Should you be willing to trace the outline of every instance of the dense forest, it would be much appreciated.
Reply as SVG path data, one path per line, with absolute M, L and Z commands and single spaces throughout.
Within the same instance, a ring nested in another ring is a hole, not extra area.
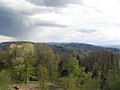
M 18 43 L 5 43 L 0 45 L 0 90 L 22 90 L 24 89 L 20 89 L 20 85 L 35 85 L 30 89 L 26 89 L 29 90 L 120 90 L 120 56 L 119 49 L 110 49 L 97 46 L 79 44 L 71 43 L 73 44 L 65 44 L 39 43 L 22 42 Z

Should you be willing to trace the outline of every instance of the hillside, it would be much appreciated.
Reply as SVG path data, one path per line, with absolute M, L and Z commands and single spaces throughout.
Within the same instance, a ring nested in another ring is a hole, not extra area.
M 109 86 L 109 83 L 104 84 L 105 80 L 107 81 L 105 82 L 111 82 L 111 80 L 115 80 L 115 82 L 119 82 L 118 80 L 120 75 L 118 74 L 120 73 L 119 66 L 120 55 L 119 54 L 120 50 L 116 48 L 110 48 L 92 45 L 91 44 L 79 43 L 42 43 L 24 42 L 20 41 L 22 42 L 5 42 L 0 44 L 0 90 L 7 90 L 6 87 L 11 89 L 8 90 L 12 90 L 16 87 L 22 90 L 27 90 L 28 86 L 30 90 L 36 90 L 36 88 L 41 90 L 45 90 L 49 88 L 49 90 L 96 90 L 100 88 L 99 90 L 110 90 L 108 89 L 103 89 L 106 88 L 112 87 L 105 85 L 108 84 Z M 118 78 L 110 79 L 114 77 L 109 75 L 117 75 Z M 117 87 L 120 85 L 116 83 Z M 111 89 L 114 90 L 119 90 L 117 89 Z M 68 89 L 71 88 L 73 89 Z
M 47 44 L 53 47 L 54 51 L 60 53 L 64 52 L 69 53 L 73 53 L 73 51 L 75 55 L 76 54 L 80 53 L 78 54 L 83 53 L 81 54 L 85 53 L 88 53 L 94 51 L 103 49 L 114 53 L 119 53 L 120 51 L 120 49 L 115 47 L 111 47 L 113 46 L 109 47 L 99 46 L 83 43 L 44 43 Z M 0 48 L 2 49 L 6 46 L 8 46 L 12 44 L 21 45 L 19 44 L 25 43 L 40 44 L 44 44 L 42 43 L 37 43 L 22 41 L 18 41 L 20 42 L 6 42 L 0 43 Z

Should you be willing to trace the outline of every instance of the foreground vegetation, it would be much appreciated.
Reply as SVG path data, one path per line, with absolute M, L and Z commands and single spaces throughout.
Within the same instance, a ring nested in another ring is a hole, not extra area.
M 74 49 L 72 53 L 67 52 L 57 53 L 51 45 L 43 44 L 38 44 L 24 43 L 19 45 L 13 44 L 9 46 L 7 46 L 0 50 L 0 90 L 7 90 L 11 89 L 12 90 L 16 87 L 20 88 L 21 86 L 19 85 L 33 85 L 35 90 L 36 87 L 37 89 L 38 90 L 49 90 L 49 89 L 53 90 L 58 88 L 62 90 L 119 90 L 120 88 L 120 63 L 119 59 L 120 59 L 118 52 L 117 54 L 107 51 L 103 49 L 88 53 L 84 55 L 80 53 L 76 54 L 74 53 Z

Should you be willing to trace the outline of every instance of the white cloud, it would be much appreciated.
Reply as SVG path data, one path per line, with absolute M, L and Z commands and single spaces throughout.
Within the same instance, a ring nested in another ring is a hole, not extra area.
M 25 36 L 22 36 L 21 40 L 26 39 L 32 41 L 48 41 L 55 42 L 53 41 L 60 42 L 72 42 L 76 41 L 81 42 L 85 42 L 99 44 L 107 44 L 108 42 L 112 44 L 113 41 L 119 41 L 120 39 L 119 32 L 120 34 L 120 11 L 119 13 L 120 7 L 120 1 L 118 0 L 79 0 L 80 3 L 75 3 L 75 1 L 74 1 L 73 5 L 72 3 L 68 3 L 68 1 L 64 2 L 66 6 L 62 5 L 60 5 L 64 3 L 63 2 L 59 5 L 56 2 L 52 4 L 52 3 L 47 4 L 42 2 L 42 5 L 41 3 L 36 5 L 35 3 L 29 2 L 28 1 L 30 0 L 1 0 L 0 2 L 0 6 L 1 4 L 12 9 L 17 13 L 21 15 L 26 15 L 24 16 L 28 19 L 27 20 L 23 20 L 27 27 L 30 27 L 28 32 L 26 32 Z M 84 33 L 81 31 L 85 30 L 88 31 L 88 32 Z M 95 32 L 89 32 L 89 31 L 93 30 Z M 59 6 L 60 6 L 61 7 L 57 7 L 57 5 Z
M 6 36 L 0 35 L 0 42 L 11 41 L 17 40 L 15 38 Z

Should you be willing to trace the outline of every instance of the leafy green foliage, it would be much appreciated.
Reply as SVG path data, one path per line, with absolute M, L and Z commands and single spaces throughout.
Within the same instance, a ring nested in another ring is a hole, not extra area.
M 79 90 L 79 87 L 77 85 L 77 78 L 76 78 L 71 75 L 72 76 L 59 78 L 59 81 L 58 81 L 60 85 L 65 89 L 63 90 Z
M 80 72 L 80 67 L 77 59 L 73 57 L 69 59 L 66 66 L 68 70 L 69 73 L 75 76 L 79 76 Z
M 119 90 L 120 88 L 120 65 L 119 63 L 118 69 L 110 71 L 107 78 L 106 83 L 106 85 L 104 87 L 105 90 Z
M 15 76 L 17 80 L 24 81 L 25 83 L 29 83 L 28 82 L 31 77 L 31 75 L 35 74 L 34 73 L 33 70 L 34 72 L 34 67 L 33 67 L 35 63 L 34 53 L 34 49 L 33 45 L 28 43 L 29 44 L 18 45 L 20 46 L 14 45 L 11 46 L 9 51 L 11 54 L 13 58 L 11 61 L 12 61 L 13 68 L 15 73 L 14 72 L 14 76 Z M 14 55 L 15 53 L 15 57 Z
M 11 77 L 10 72 L 6 70 L 2 70 L 1 72 L 0 70 L 0 90 L 9 90 L 9 86 L 11 83 Z
M 56 59 L 57 59 L 54 53 L 52 48 L 48 45 L 44 44 L 38 45 L 39 44 L 35 45 L 35 53 L 37 61 L 37 66 L 41 65 L 45 68 L 47 69 L 49 76 L 49 78 L 51 81 L 54 77 L 54 80 L 57 76 L 57 65 L 58 63 Z
M 59 45 L 55 47 L 52 46 L 47 44 L 38 44 L 26 43 L 23 43 L 19 44 L 9 44 L 11 45 L 6 48 L 6 46 L 4 50 L 0 50 L 0 90 L 7 90 L 9 87 L 12 79 L 13 80 L 15 84 L 16 83 L 22 82 L 27 84 L 31 81 L 39 82 L 41 88 L 45 90 L 45 86 L 51 84 L 51 87 L 58 86 L 65 90 L 119 90 L 120 86 L 120 71 L 119 58 L 120 60 L 119 54 L 115 54 L 111 52 L 103 50 L 91 52 L 92 53 L 87 53 L 83 55 L 82 55 L 81 51 L 79 54 L 78 50 L 74 50 L 74 48 L 70 46 L 63 46 L 62 50 L 59 52 L 55 51 L 60 49 L 60 48 Z M 59 48 L 59 49 L 56 49 L 56 47 Z M 66 48 L 65 50 L 63 49 Z

